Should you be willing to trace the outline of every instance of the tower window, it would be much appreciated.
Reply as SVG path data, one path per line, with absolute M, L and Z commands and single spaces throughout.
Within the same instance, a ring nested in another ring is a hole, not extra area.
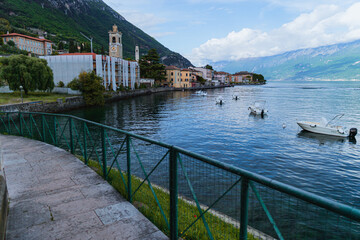
M 114 36 L 112 39 L 112 43 L 116 43 L 116 38 Z
M 119 36 L 119 43 L 121 43 L 121 38 Z

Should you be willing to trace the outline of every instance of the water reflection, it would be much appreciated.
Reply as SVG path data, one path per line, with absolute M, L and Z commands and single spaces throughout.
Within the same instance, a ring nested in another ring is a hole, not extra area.
M 321 134 L 314 133 L 303 130 L 300 132 L 299 132 L 297 136 L 300 138 L 306 139 L 310 139 L 317 140 L 318 143 L 319 141 L 319 145 L 330 144 L 341 143 L 345 143 L 347 140 L 347 138 L 333 136 Z

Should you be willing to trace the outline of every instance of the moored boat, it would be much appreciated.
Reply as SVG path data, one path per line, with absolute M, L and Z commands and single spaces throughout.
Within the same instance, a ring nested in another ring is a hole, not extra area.
M 327 122 L 324 118 L 322 122 L 301 121 L 297 122 L 298 125 L 304 130 L 315 133 L 328 135 L 332 136 L 343 137 L 348 137 L 353 138 L 355 137 L 357 133 L 357 129 L 356 128 L 352 128 L 349 130 L 345 127 L 337 125 L 334 125 L 335 121 L 337 121 L 345 115 L 343 114 L 339 114 L 329 121 Z

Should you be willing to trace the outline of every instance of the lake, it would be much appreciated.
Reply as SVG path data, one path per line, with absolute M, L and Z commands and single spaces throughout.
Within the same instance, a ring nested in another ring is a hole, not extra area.
M 360 207 L 360 145 L 348 140 L 302 132 L 296 121 L 306 120 L 319 121 L 323 116 L 329 120 L 337 114 L 344 113 L 341 123 L 345 126 L 360 128 L 360 82 L 354 81 L 298 81 L 294 82 L 274 81 L 262 86 L 244 86 L 207 90 L 207 96 L 196 95 L 194 91 L 182 91 L 161 93 L 124 100 L 101 107 L 95 107 L 66 112 L 80 117 L 168 143 L 259 174 L 350 205 Z M 255 100 L 265 100 L 269 113 L 265 118 L 255 117 L 249 114 L 248 108 Z M 222 106 L 214 104 L 218 96 L 222 96 L 226 102 Z M 239 100 L 232 100 L 233 91 L 239 92 Z

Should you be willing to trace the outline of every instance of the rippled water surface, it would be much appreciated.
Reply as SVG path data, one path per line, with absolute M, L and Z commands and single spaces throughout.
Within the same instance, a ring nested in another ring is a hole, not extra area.
M 357 145 L 344 139 L 302 132 L 295 122 L 299 120 L 308 120 L 319 121 L 323 116 L 330 120 L 335 114 L 346 113 L 341 122 L 344 126 L 360 128 L 360 82 L 332 82 L 272 82 L 264 86 L 241 86 L 230 88 L 207 90 L 207 97 L 200 96 L 191 91 L 161 93 L 124 100 L 107 105 L 102 108 L 89 108 L 68 112 L 80 117 L 99 122 L 142 135 L 192 151 L 238 167 L 258 173 L 270 178 L 299 187 L 305 190 L 349 204 L 360 207 L 360 140 Z M 248 106 L 258 99 L 265 100 L 269 113 L 264 119 L 249 115 Z M 221 95 L 225 100 L 225 104 L 221 106 L 215 104 L 215 99 Z M 232 99 L 233 91 L 238 91 L 240 99 L 236 101 Z

